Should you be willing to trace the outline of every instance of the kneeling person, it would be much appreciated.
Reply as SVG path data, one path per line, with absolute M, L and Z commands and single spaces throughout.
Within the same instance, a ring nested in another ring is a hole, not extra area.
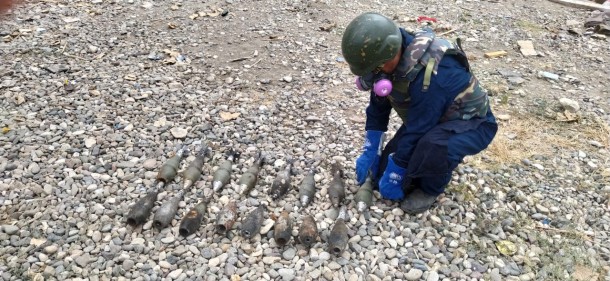
M 452 173 L 465 156 L 477 154 L 487 148 L 497 133 L 497 123 L 490 107 L 487 94 L 470 70 L 468 59 L 458 43 L 436 37 L 432 30 L 425 29 L 412 33 L 408 32 L 383 15 L 375 13 L 364 13 L 355 18 L 347 27 L 342 39 L 342 53 L 352 73 L 358 76 L 356 82 L 359 89 L 370 90 L 370 99 L 366 110 L 365 139 L 362 153 L 356 161 L 357 182 L 362 185 L 370 171 L 383 198 L 402 202 L 400 207 L 409 214 L 421 213 L 430 208 L 451 180 Z M 387 130 L 392 108 L 402 118 L 402 125 L 386 146 L 382 148 L 382 138 Z

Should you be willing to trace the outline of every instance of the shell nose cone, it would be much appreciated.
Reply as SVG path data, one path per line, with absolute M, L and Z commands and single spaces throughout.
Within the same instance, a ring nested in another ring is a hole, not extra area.
M 364 202 L 358 202 L 357 206 L 357 210 L 360 212 L 364 212 L 367 208 L 368 207 L 366 203 Z
M 240 193 L 244 193 L 246 190 L 247 186 L 246 184 L 242 184 L 238 186 L 238 188 L 237 192 Z
M 307 205 L 307 204 L 309 200 L 309 196 L 302 196 L 301 199 L 301 205 L 303 206 Z
M 213 184 L 213 189 L 216 193 L 216 191 L 220 190 L 220 189 L 222 186 L 222 182 L 218 181 L 214 181 Z

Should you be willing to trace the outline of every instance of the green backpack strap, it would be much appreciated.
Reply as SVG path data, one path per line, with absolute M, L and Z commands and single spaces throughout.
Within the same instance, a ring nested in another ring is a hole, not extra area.
M 436 75 L 439 64 L 445 54 L 457 56 L 459 61 L 469 70 L 470 69 L 467 58 L 461 47 L 461 39 L 457 37 L 452 39 L 446 39 L 436 38 L 435 34 L 430 28 L 425 28 L 414 33 L 415 36 L 411 44 L 407 47 L 397 68 L 397 75 L 395 75 L 395 80 L 402 80 L 413 81 L 417 76 L 421 70 L 425 68 L 423 85 L 422 89 L 424 92 L 428 90 L 433 75 Z
M 426 66 L 426 70 L 424 74 L 423 86 L 422 90 L 425 91 L 427 91 L 429 87 L 433 70 L 436 63 L 436 59 L 434 58 L 430 58 Z

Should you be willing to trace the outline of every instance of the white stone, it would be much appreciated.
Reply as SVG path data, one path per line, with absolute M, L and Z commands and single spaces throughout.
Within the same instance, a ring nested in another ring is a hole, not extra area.
M 544 166 L 543 166 L 540 164 L 533 164 L 532 166 L 540 170 L 544 170 Z
M 575 101 L 567 98 L 561 98 L 559 101 L 563 108 L 572 112 L 576 112 L 580 110 L 580 106 L 579 106 L 578 102 Z
M 442 221 L 438 216 L 432 215 L 430 216 L 430 220 L 436 224 L 441 224 L 442 222 Z
M 439 278 L 439 274 L 435 271 L 430 271 L 426 280 L 427 281 L 438 281 L 440 277 Z
M 423 274 L 423 272 L 419 269 L 413 268 L 407 273 L 406 273 L 404 277 L 408 280 L 419 280 Z
M 261 226 L 260 234 L 263 235 L 267 234 L 270 231 L 274 224 L 274 221 L 271 219 L 267 219 L 263 224 L 262 228 Z
M 220 259 L 217 257 L 213 258 L 208 261 L 208 266 L 211 267 L 215 267 L 219 265 L 220 263 Z
M 96 143 L 96 139 L 92 138 L 88 138 L 86 139 L 85 139 L 84 143 L 87 148 L 89 148 L 93 147 Z
M 287 281 L 293 280 L 295 277 L 295 273 L 294 269 L 282 268 L 278 270 L 279 275 L 282 277 L 282 280 Z
M 183 128 L 175 127 L 170 130 L 170 131 L 172 135 L 176 138 L 181 139 L 186 137 L 189 131 Z
M 272 264 L 274 264 L 280 260 L 280 257 L 266 256 L 268 257 L 263 257 L 262 262 L 263 260 L 263 263 L 271 265 Z
M 180 276 L 183 271 L 183 269 L 177 269 L 173 271 L 168 274 L 168 277 L 172 279 L 176 279 Z

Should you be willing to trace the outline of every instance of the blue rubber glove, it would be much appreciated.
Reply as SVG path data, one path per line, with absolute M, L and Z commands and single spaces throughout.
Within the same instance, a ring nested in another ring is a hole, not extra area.
M 388 163 L 384 173 L 379 182 L 379 189 L 381 194 L 383 198 L 391 200 L 401 200 L 404 198 L 403 185 L 406 175 L 407 170 L 399 166 L 394 162 L 393 158 L 393 154 L 388 156 Z
M 357 177 L 358 185 L 361 185 L 365 182 L 369 169 L 375 179 L 379 164 L 379 160 L 381 153 L 381 148 L 380 148 L 382 136 L 383 136 L 384 132 L 380 131 L 371 131 L 366 131 L 364 144 L 363 148 L 363 152 L 356 161 L 356 167 L 355 171 Z

